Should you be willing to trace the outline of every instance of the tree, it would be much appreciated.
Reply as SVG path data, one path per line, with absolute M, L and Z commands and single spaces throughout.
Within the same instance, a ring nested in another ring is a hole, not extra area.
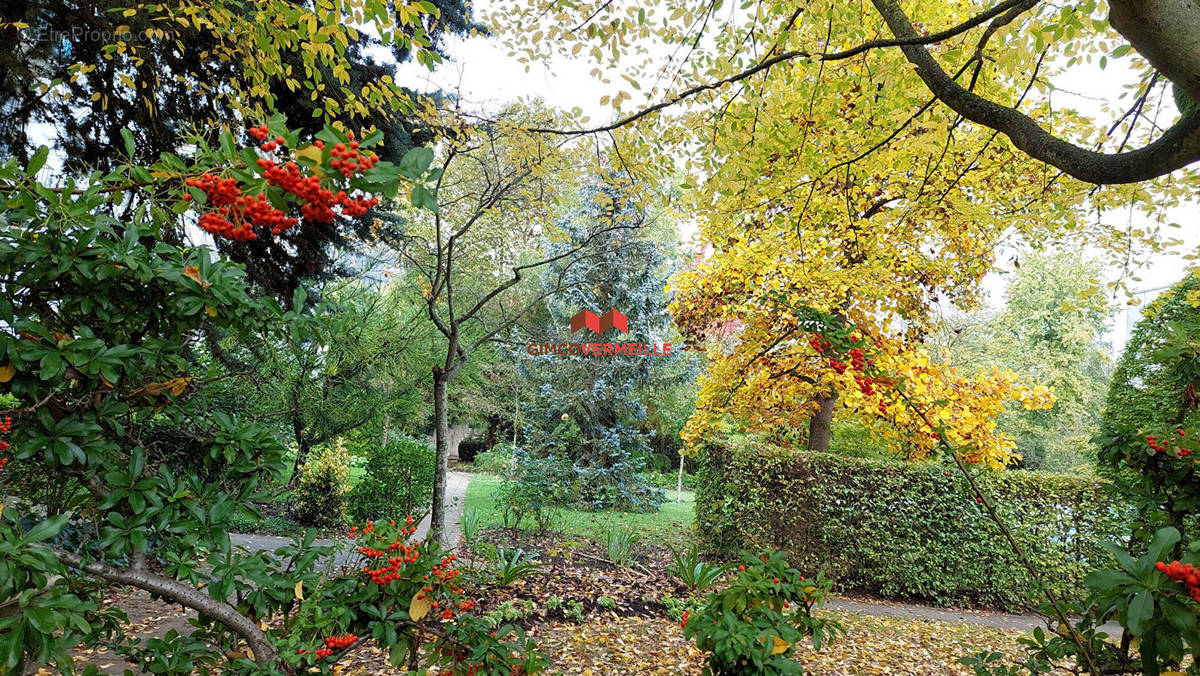
M 311 137 L 335 120 L 386 133 L 386 142 L 376 150 L 386 161 L 399 162 L 409 148 L 432 141 L 433 132 L 416 124 L 411 93 L 391 78 L 395 64 L 411 59 L 430 65 L 441 59 L 440 42 L 446 33 L 459 34 L 475 28 L 464 3 L 452 0 L 406 4 L 401 10 L 386 2 L 310 4 L 287 1 L 141 4 L 134 7 L 115 2 L 81 3 L 47 0 L 6 5 L 0 22 L 0 101 L 0 152 L 26 160 L 39 143 L 33 128 L 49 129 L 67 171 L 77 176 L 95 169 L 106 170 L 121 163 L 124 130 L 133 134 L 135 158 L 146 165 L 167 152 L 184 155 L 190 135 L 215 143 L 220 131 L 240 128 L 244 121 L 282 113 L 292 128 Z M 215 240 L 222 253 L 247 265 L 251 282 L 286 302 L 302 280 L 344 274 L 331 250 L 387 235 L 370 219 L 337 219 L 328 223 L 308 219 L 282 236 L 248 241 Z M 182 240 L 185 230 L 173 225 L 168 238 Z M 391 57 L 380 62 L 374 57 L 382 51 Z M 360 31 L 354 27 L 369 25 L 380 30 Z
M 1079 194 L 1057 186 L 1035 162 L 992 142 L 988 132 L 963 126 L 955 115 L 929 113 L 919 125 L 904 125 L 885 148 L 870 144 L 875 130 L 921 106 L 919 92 L 897 92 L 860 104 L 853 93 L 865 86 L 863 67 L 829 67 L 819 80 L 801 72 L 772 79 L 749 101 L 729 104 L 715 127 L 710 155 L 700 167 L 708 179 L 690 194 L 708 257 L 675 277 L 673 313 L 683 334 L 701 344 L 718 328 L 735 327 L 736 341 L 719 349 L 710 343 L 708 369 L 686 437 L 692 444 L 731 418 L 739 425 L 817 450 L 827 450 L 834 412 L 864 420 L 900 454 L 923 458 L 939 446 L 931 421 L 918 419 L 898 393 L 882 383 L 863 383 L 845 354 L 829 354 L 829 342 L 855 337 L 860 351 L 879 351 L 880 367 L 914 379 L 904 397 L 917 398 L 954 422 L 953 440 L 972 460 L 1000 466 L 1011 462 L 1012 439 L 994 431 L 994 418 L 1012 397 L 1039 408 L 1049 393 L 1022 386 L 1013 372 L 960 373 L 932 359 L 923 342 L 937 327 L 939 312 L 947 302 L 970 309 L 977 301 L 980 280 L 991 269 L 994 247 L 1004 236 L 1074 230 Z
M 676 362 L 690 361 L 681 350 L 670 355 L 598 360 L 590 355 L 518 355 L 528 384 L 537 394 L 529 414 L 534 435 L 526 444 L 533 455 L 557 455 L 570 460 L 581 478 L 580 501 L 589 508 L 655 510 L 663 497 L 639 476 L 650 453 L 651 432 L 646 429 L 648 411 L 639 394 L 653 384 L 664 383 Z M 573 335 L 572 317 L 584 309 L 599 315 L 614 309 L 626 316 L 629 341 L 651 343 L 673 342 L 664 287 L 674 265 L 668 248 L 674 240 L 673 222 L 654 222 L 665 217 L 628 198 L 629 178 L 621 174 L 605 176 L 583 190 L 580 207 L 562 217 L 558 228 L 565 236 L 549 248 L 550 254 L 583 247 L 590 237 L 595 253 L 583 258 L 562 258 L 549 265 L 544 280 L 547 310 L 543 326 L 527 334 L 534 343 L 565 343 Z M 617 340 L 618 328 L 605 330 L 605 340 Z M 627 227 L 595 236 L 596 230 L 619 225 Z
M 448 466 L 449 400 L 448 389 L 475 352 L 503 334 L 542 299 L 562 286 L 552 283 L 537 293 L 533 278 L 556 261 L 565 264 L 584 255 L 605 233 L 632 227 L 625 224 L 608 224 L 594 229 L 575 246 L 544 253 L 536 244 L 543 238 L 557 237 L 554 216 L 571 194 L 581 166 L 568 144 L 524 131 L 519 127 L 539 118 L 540 113 L 513 108 L 502 122 L 477 126 L 459 125 L 448 139 L 437 166 L 430 170 L 431 189 L 414 188 L 413 205 L 436 204 L 438 208 L 428 216 L 420 214 L 406 247 L 400 251 L 404 263 L 421 281 L 428 318 L 442 338 L 437 362 L 431 369 L 437 462 L 430 532 L 439 539 L 445 534 L 444 499 Z M 427 152 L 420 161 L 424 167 L 433 164 L 433 152 Z
M 1196 538 L 1188 519 L 1200 505 L 1200 483 L 1195 456 L 1200 425 L 1195 391 L 1200 385 L 1196 337 L 1200 334 L 1200 277 L 1193 271 L 1151 303 L 1131 335 L 1115 371 L 1107 398 L 1101 433 L 1098 437 L 1101 465 L 1134 500 L 1143 513 L 1146 531 L 1137 535 L 1144 537 L 1160 526 L 1173 526 L 1182 537 L 1174 557 L 1179 558 L 1183 545 Z
M 225 347 L 224 363 L 233 365 L 241 381 L 230 393 L 232 409 L 282 422 L 295 444 L 297 457 L 287 485 L 294 486 L 311 449 L 365 426 L 381 431 L 388 416 L 399 419 L 406 395 L 416 386 L 414 370 L 409 367 L 424 328 L 415 306 L 397 289 L 373 289 L 355 281 L 325 284 L 319 301 L 311 304 L 303 290 L 297 290 L 293 303 L 299 310 L 282 337 L 263 333 L 258 340 Z
M 950 3 L 908 3 L 908 11 L 896 0 L 872 0 L 874 11 L 842 3 L 772 3 L 718 15 L 720 2 L 684 9 L 666 3 L 627 9 L 608 3 L 568 3 L 546 0 L 495 17 L 520 50 L 534 43 L 557 45 L 562 52 L 590 54 L 594 60 L 612 66 L 628 56 L 630 39 L 657 40 L 681 58 L 671 58 L 659 79 L 637 67 L 629 78 L 636 89 L 641 81 L 653 82 L 659 101 L 599 127 L 580 128 L 570 133 L 610 131 L 653 116 L 660 125 L 659 113 L 684 101 L 714 106 L 718 114 L 730 100 L 753 99 L 764 83 L 798 70 L 820 71 L 827 67 L 870 67 L 873 86 L 843 91 L 859 106 L 878 96 L 889 97 L 916 77 L 928 101 L 922 112 L 937 102 L 966 122 L 1003 134 L 1015 148 L 1081 181 L 1098 184 L 1149 182 L 1200 160 L 1200 113 L 1193 104 L 1200 96 L 1200 60 L 1194 48 L 1200 38 L 1200 12 L 1191 2 L 1112 0 L 1106 18 L 1099 3 L 1091 1 L 1063 6 L 1032 0 L 1009 0 L 964 11 Z M 1115 59 L 1134 53 L 1143 83 L 1133 107 L 1109 130 L 1061 114 L 1052 122 L 1041 112 L 1052 88 L 1042 76 L 1059 63 Z M 988 81 L 1022 82 L 1047 93 L 1029 107 L 1026 94 L 1002 96 L 986 91 Z M 1143 146 L 1129 151 L 1130 133 L 1120 141 L 1114 133 L 1121 124 L 1131 131 L 1141 119 Z M 1156 91 L 1173 86 L 1179 115 L 1154 102 Z M 1175 119 L 1156 139 L 1151 106 Z M 899 117 L 878 128 L 879 138 L 889 145 L 888 132 L 908 125 Z M 621 92 L 609 98 L 618 111 L 631 94 Z M 972 72 L 968 82 L 959 82 L 963 70 Z M 889 56 L 898 52 L 903 56 L 899 65 Z
M 1102 338 L 1104 327 L 1115 310 L 1100 287 L 1100 264 L 1071 254 L 1042 252 L 1025 257 L 1007 287 L 1005 308 L 997 313 L 951 320 L 935 339 L 941 346 L 936 355 L 960 369 L 995 367 L 1014 371 L 1052 388 L 1057 398 L 1053 408 L 1045 411 L 1008 410 L 997 420 L 998 428 L 1016 440 L 1023 467 L 1070 470 L 1093 463 L 1096 452 L 1090 438 L 1096 433 L 1113 366 Z

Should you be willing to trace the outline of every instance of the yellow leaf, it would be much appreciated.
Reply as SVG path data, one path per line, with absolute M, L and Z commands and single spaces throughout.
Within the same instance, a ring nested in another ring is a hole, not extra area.
M 0 367 L 0 383 L 5 383 L 10 381 L 15 376 L 15 368 L 9 364 Z
M 776 655 L 780 654 L 786 651 L 791 647 L 791 643 L 784 642 L 781 638 L 773 636 L 774 644 L 771 654 Z
M 418 621 L 427 615 L 432 606 L 432 602 L 424 592 L 418 592 L 413 598 L 409 610 L 410 618 L 414 621 Z
M 210 305 L 206 305 L 206 309 L 207 313 L 210 317 L 217 317 L 217 310 L 214 306 Z
M 303 584 L 302 580 L 296 583 L 294 587 L 294 594 L 297 600 L 303 600 L 304 597 L 303 592 Z
M 183 271 L 184 275 L 194 280 L 204 289 L 210 288 L 211 284 L 204 282 L 201 277 L 199 269 L 197 266 L 185 266 Z
M 190 378 L 184 377 L 180 377 L 168 381 L 164 383 L 175 396 L 181 395 L 186 389 L 190 381 Z

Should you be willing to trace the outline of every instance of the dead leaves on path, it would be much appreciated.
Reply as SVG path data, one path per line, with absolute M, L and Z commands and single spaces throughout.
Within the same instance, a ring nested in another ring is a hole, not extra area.
M 555 623 L 543 626 L 533 634 L 540 647 L 553 661 L 551 672 L 571 676 L 599 676 L 613 674 L 638 674 L 653 675 L 700 674 L 703 664 L 703 654 L 685 639 L 677 623 L 664 619 L 632 616 L 622 617 L 612 614 L 592 615 L 588 624 Z
M 905 676 L 950 675 L 970 675 L 970 669 L 957 663 L 958 658 L 983 650 L 995 650 L 1010 655 L 1019 655 L 1018 632 L 980 626 L 892 617 L 875 617 L 836 612 L 829 612 L 847 628 L 847 634 L 825 650 L 816 653 L 807 642 L 798 649 L 797 659 L 803 664 L 805 673 L 817 676 L 856 676 L 870 674 Z M 550 673 L 568 675 L 634 674 L 652 676 L 663 674 L 699 675 L 703 667 L 703 654 L 685 639 L 677 623 L 665 619 L 594 614 L 585 625 L 558 623 L 541 626 L 534 634 L 543 650 L 554 661 Z

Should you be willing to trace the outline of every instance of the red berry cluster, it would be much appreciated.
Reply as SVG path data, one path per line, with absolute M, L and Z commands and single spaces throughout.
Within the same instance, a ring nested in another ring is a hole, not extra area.
M 1156 568 L 1172 579 L 1185 585 L 1189 596 L 1196 602 L 1200 604 L 1200 572 L 1191 564 L 1184 564 L 1176 560 L 1169 563 L 1156 562 Z
M 685 628 L 689 618 L 690 614 L 690 609 L 684 611 L 683 616 L 681 622 L 681 627 Z
M 327 657 L 337 650 L 343 650 L 350 647 L 360 638 L 352 632 L 342 636 L 331 636 L 323 639 L 324 646 L 311 651 L 319 660 Z M 299 648 L 296 653 L 303 655 L 309 652 L 307 649 Z
M 842 375 L 849 369 L 862 372 L 873 361 L 866 357 L 862 347 L 853 347 L 848 351 L 849 363 L 844 362 L 832 355 L 827 358 L 830 366 L 837 374 Z M 831 347 L 831 343 L 820 334 L 814 334 L 807 343 L 819 354 L 825 354 Z M 873 378 L 865 375 L 856 375 L 855 380 L 864 395 L 871 396 L 875 393 Z M 848 339 L 855 344 L 861 342 L 861 337 L 852 334 Z M 881 401 L 880 406 L 881 412 L 886 412 L 886 406 Z
M 299 220 L 288 216 L 268 202 L 264 192 L 253 196 L 243 194 L 235 179 L 219 177 L 208 172 L 198 177 L 188 178 L 186 184 L 204 191 L 209 201 L 217 210 L 203 213 L 198 222 L 200 227 L 211 234 L 237 241 L 253 240 L 257 237 L 252 228 L 258 226 L 270 228 L 272 233 L 277 235 L 298 224 Z
M 5 417 L 0 423 L 0 433 L 6 433 L 11 430 L 12 422 L 11 417 Z M 0 440 L 0 452 L 6 451 L 10 448 L 10 444 L 6 441 Z M 5 457 L 0 459 L 0 470 L 3 470 L 9 461 L 10 460 Z
M 855 380 L 863 394 L 867 396 L 872 396 L 875 392 L 873 385 L 873 380 L 868 376 L 855 375 Z
M 348 145 L 340 142 L 336 144 L 334 148 L 330 150 L 330 156 L 335 158 L 329 162 L 332 168 L 340 171 L 344 177 L 349 178 L 360 172 L 373 168 L 380 158 L 373 152 L 363 154 L 359 150 L 359 143 L 354 138 L 353 132 L 347 132 Z
M 849 354 L 851 358 L 851 366 L 853 369 L 861 371 L 865 368 L 867 361 L 864 356 L 863 349 L 856 347 L 850 350 Z
M 339 650 L 344 649 L 354 644 L 359 638 L 352 632 L 342 636 L 333 636 L 324 638 L 324 644 L 329 648 Z
M 831 347 L 831 343 L 823 338 L 820 334 L 815 334 L 809 341 L 809 345 L 819 354 L 824 352 L 824 350 Z
M 377 198 L 353 197 L 341 190 L 336 192 L 322 187 L 320 176 L 302 173 L 300 167 L 294 162 L 287 162 L 281 168 L 274 160 L 263 157 L 256 161 L 269 185 L 280 188 L 300 199 L 300 213 L 303 218 L 316 222 L 329 223 L 336 217 L 335 207 L 341 207 L 341 213 L 348 217 L 360 217 L 379 202 Z
M 272 157 L 262 156 L 255 162 L 267 184 L 281 189 L 298 200 L 300 217 L 293 217 L 272 205 L 263 191 L 253 195 L 244 194 L 236 179 L 208 173 L 185 180 L 187 185 L 204 191 L 215 210 L 202 214 L 198 223 L 202 229 L 214 235 L 237 241 L 257 239 L 253 227 L 265 227 L 277 236 L 300 223 L 300 218 L 330 224 L 337 215 L 336 207 L 345 217 L 358 218 L 379 203 L 377 198 L 358 195 L 353 197 L 343 190 L 336 191 L 323 187 L 320 175 L 300 167 L 296 162 L 288 161 L 282 164 Z M 330 153 L 329 167 L 336 170 L 347 180 L 374 167 L 380 158 L 374 153 L 360 153 L 358 142 L 351 140 L 349 144 L 339 143 Z M 286 139 L 281 135 L 269 140 L 269 130 L 265 125 L 249 128 L 248 133 L 260 142 L 259 148 L 265 153 L 288 149 Z M 313 147 L 324 150 L 324 142 L 316 140 Z M 191 201 L 191 194 L 184 194 L 183 201 Z M 347 132 L 347 137 L 353 140 L 353 132 Z
M 1147 434 L 1145 438 L 1150 448 L 1157 453 L 1167 452 L 1171 447 L 1166 443 L 1160 442 L 1157 436 Z M 1193 450 L 1179 446 L 1176 447 L 1175 456 L 1182 458 L 1186 458 L 1192 455 Z M 1186 434 L 1183 429 L 1177 428 L 1174 433 L 1180 437 L 1181 443 Z

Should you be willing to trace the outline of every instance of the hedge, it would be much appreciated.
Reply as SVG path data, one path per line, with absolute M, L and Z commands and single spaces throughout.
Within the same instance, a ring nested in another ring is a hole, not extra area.
M 709 443 L 702 455 L 696 498 L 696 522 L 702 541 L 711 552 L 730 553 L 741 547 L 783 549 L 800 570 L 824 570 L 840 589 L 941 605 L 965 605 L 1011 610 L 1025 609 L 1035 584 L 954 465 L 866 459 L 725 442 Z M 1128 540 L 1130 510 L 1109 498 L 1102 479 L 1012 470 L 979 472 L 977 480 L 1052 589 L 1072 600 L 1081 598 L 1083 574 L 1110 561 L 1099 542 Z

